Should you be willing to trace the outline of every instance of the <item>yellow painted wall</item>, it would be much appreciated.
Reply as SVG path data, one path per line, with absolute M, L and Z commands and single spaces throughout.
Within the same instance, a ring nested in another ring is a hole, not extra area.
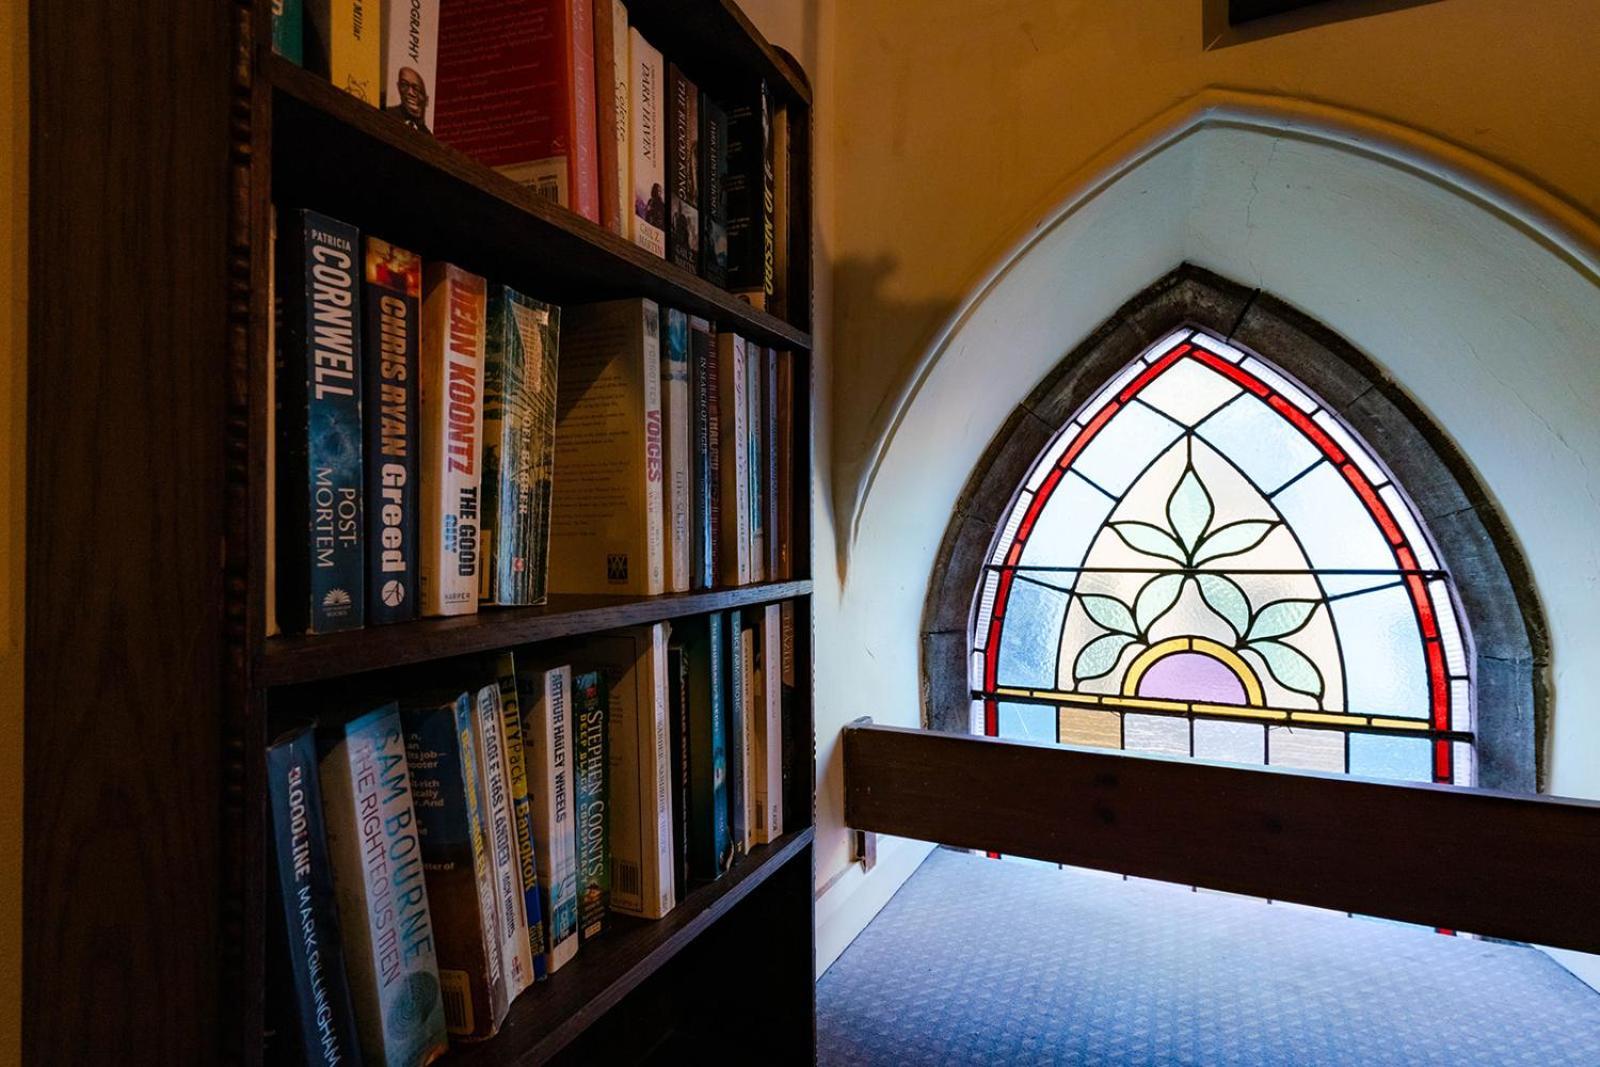
M 22 699 L 23 583 L 26 323 L 27 31 L 26 4 L 0 3 L 0 105 L 0 270 L 0 1065 L 20 1062 L 22 787 Z

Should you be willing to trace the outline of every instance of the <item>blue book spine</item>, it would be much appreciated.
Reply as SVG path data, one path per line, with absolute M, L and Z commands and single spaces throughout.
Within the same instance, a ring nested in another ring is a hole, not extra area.
M 717 527 L 713 496 L 717 488 L 716 448 L 718 440 L 712 418 L 712 403 L 716 392 L 715 339 L 708 321 L 691 317 L 688 321 L 691 404 L 691 586 L 696 589 L 709 589 L 716 585 L 716 543 Z
M 407 621 L 417 617 L 418 519 L 418 414 L 417 391 L 420 320 L 421 264 L 419 256 L 369 236 L 364 247 L 364 343 L 365 486 L 366 496 L 368 621 L 375 624 Z
M 282 630 L 319 633 L 362 627 L 365 615 L 361 398 L 361 325 L 358 300 L 358 235 L 356 227 L 304 210 L 288 212 L 279 244 L 277 291 L 282 302 L 278 360 L 278 468 L 279 549 L 277 606 Z
M 266 750 L 268 785 L 272 822 L 271 837 L 285 926 L 299 1046 L 304 1062 L 313 1067 L 360 1064 L 361 1058 L 340 937 L 332 871 L 325 836 L 314 729 L 308 724 L 281 737 Z

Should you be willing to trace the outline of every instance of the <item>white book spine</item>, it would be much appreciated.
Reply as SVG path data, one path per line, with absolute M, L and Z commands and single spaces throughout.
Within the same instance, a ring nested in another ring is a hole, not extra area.
M 746 381 L 746 346 L 743 338 L 731 333 L 720 333 L 718 337 L 719 353 L 718 383 L 719 395 L 721 464 L 720 468 L 722 529 L 719 535 L 723 558 L 721 580 L 726 584 L 747 585 L 751 580 L 750 568 L 747 429 L 748 409 Z
M 783 834 L 782 743 L 782 700 L 781 665 L 783 661 L 782 632 L 782 605 L 773 604 L 765 607 L 761 633 L 760 660 L 757 685 L 760 703 L 757 731 L 760 773 L 758 778 L 761 815 L 758 821 L 763 842 L 774 841 Z
M 608 682 L 608 733 L 609 755 L 608 810 L 612 868 L 610 909 L 650 919 L 664 917 L 674 902 L 666 664 L 667 625 L 657 624 L 650 627 L 623 631 L 611 637 L 596 638 L 586 646 L 586 653 L 604 668 Z
M 664 64 L 661 53 L 646 41 L 639 31 L 629 28 L 630 80 L 629 104 L 631 191 L 630 233 L 635 243 L 656 255 L 665 257 L 666 202 L 663 103 Z
M 745 382 L 747 444 L 749 551 L 750 580 L 757 583 L 765 580 L 766 537 L 763 496 L 771 490 L 763 484 L 766 468 L 763 435 L 763 404 L 765 369 L 764 348 L 747 344 Z
M 422 422 L 419 462 L 421 485 L 419 581 L 424 615 L 457 615 L 477 612 L 482 442 L 482 392 L 486 335 L 486 283 L 482 278 L 444 263 L 428 267 L 424 301 L 419 406 Z
M 531 749 L 528 754 L 529 784 L 534 811 L 535 849 L 544 923 L 546 927 L 547 969 L 551 974 L 572 959 L 578 948 L 577 920 L 576 817 L 571 765 L 569 696 L 571 691 L 571 667 L 563 666 L 524 675 L 524 736 Z
M 740 642 L 740 657 L 738 664 L 742 678 L 740 707 L 742 726 L 741 749 L 745 771 L 739 800 L 742 806 L 743 823 L 742 846 L 747 854 L 758 844 L 757 821 L 756 783 L 761 773 L 756 750 L 756 740 L 758 715 L 755 670 L 755 632 L 751 629 L 745 629 Z
M 631 220 L 633 216 L 631 198 L 631 143 L 630 139 L 631 79 L 630 35 L 627 10 L 622 0 L 608 0 L 612 4 L 613 70 L 606 73 L 613 79 L 616 123 L 611 135 L 615 138 L 617 159 L 615 188 L 602 194 L 616 197 L 616 218 L 622 220 L 623 235 L 632 237 Z
M 668 586 L 673 593 L 689 591 L 691 566 L 690 395 L 687 318 L 680 312 L 668 312 L 669 338 L 661 364 L 664 420 L 666 435 L 666 473 L 665 488 L 669 582 Z
M 651 300 L 642 300 L 643 335 L 641 377 L 643 385 L 645 428 L 645 513 L 647 528 L 647 595 L 658 595 L 665 592 L 665 544 L 663 426 L 660 331 L 661 317 L 658 306 Z
M 482 786 L 495 894 L 496 930 L 504 959 L 508 965 L 508 995 L 513 998 L 533 984 L 534 976 L 522 891 L 520 866 L 518 858 L 507 765 L 506 742 L 498 686 L 491 683 L 476 692 L 474 739 L 483 770 Z
M 383 107 L 410 125 L 430 132 L 433 126 L 438 40 L 439 0 L 388 0 L 383 9 L 384 19 L 382 39 L 383 57 Z

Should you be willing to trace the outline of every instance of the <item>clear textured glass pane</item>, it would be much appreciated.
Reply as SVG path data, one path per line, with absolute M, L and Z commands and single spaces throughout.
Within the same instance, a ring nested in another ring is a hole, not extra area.
M 998 737 L 1013 740 L 1049 743 L 1056 743 L 1056 717 L 1052 706 L 1003 702 L 998 705 Z
M 1059 636 L 1067 601 L 1066 594 L 1020 580 L 1012 583 L 1001 640 L 998 665 L 998 680 L 1000 685 L 1050 688 L 1055 683 Z
M 1345 736 L 1342 731 L 1273 726 L 1268 728 L 1268 763 L 1273 766 L 1334 773 L 1345 773 Z
M 1127 714 L 1124 720 L 1124 748 L 1128 751 L 1174 756 L 1188 756 L 1190 747 L 1189 734 L 1189 721 L 1183 717 Z
M 1181 432 L 1171 421 L 1142 406 L 1131 405 L 1118 410 L 1078 456 L 1074 469 L 1113 495 L 1123 493 L 1146 465 L 1169 446 Z
M 1266 762 L 1264 726 L 1256 724 L 1198 718 L 1193 723 L 1194 757 L 1200 759 L 1259 766 Z
M 1432 780 L 1431 743 L 1428 739 L 1358 733 L 1350 735 L 1350 773 L 1357 776 L 1396 780 L 1428 782 Z
M 1234 400 L 1204 421 L 1198 431 L 1201 437 L 1232 460 L 1263 492 L 1271 493 L 1319 459 L 1321 454 L 1306 438 L 1253 395 L 1245 395 Z
M 1121 733 L 1120 716 L 1114 712 L 1062 706 L 1059 710 L 1058 722 L 1060 743 L 1116 749 L 1121 747 Z
M 1333 601 L 1331 605 L 1347 669 L 1347 709 L 1352 713 L 1425 718 L 1429 710 L 1426 664 L 1410 595 L 1403 588 L 1389 588 Z
M 1313 566 L 1319 569 L 1339 569 L 1344 568 L 1394 570 L 1396 566 L 1393 554 L 1372 518 L 1349 484 L 1335 468 L 1324 463 L 1273 498 L 1274 503 L 1297 534 Z
M 1186 425 L 1193 426 L 1241 392 L 1238 385 L 1194 360 L 1183 359 L 1171 366 L 1140 392 L 1139 398 Z
M 1020 558 L 1022 566 L 1081 566 L 1090 543 L 1113 506 L 1114 502 L 1075 473 L 1068 473 L 1057 486 L 1038 517 Z M 1070 586 L 1076 575 L 1070 574 L 1039 575 L 1052 583 Z

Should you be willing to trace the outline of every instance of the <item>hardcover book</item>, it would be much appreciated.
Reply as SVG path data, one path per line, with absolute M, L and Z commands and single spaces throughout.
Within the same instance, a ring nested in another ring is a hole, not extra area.
M 382 39 L 383 65 L 383 110 L 415 129 L 428 134 L 433 126 L 439 35 L 440 0 L 385 0 Z
M 751 506 L 750 499 L 748 403 L 746 344 L 743 338 L 730 333 L 720 333 L 717 338 L 718 379 L 717 388 L 720 444 L 718 548 L 721 582 L 726 585 L 743 585 L 751 582 Z
M 478 688 L 475 694 L 474 740 L 482 771 L 480 778 L 486 834 L 491 859 L 495 897 L 496 930 L 507 975 L 508 996 L 513 999 L 535 981 L 517 849 L 510 781 L 507 768 L 506 739 L 497 682 Z
M 685 626 L 684 646 L 688 663 L 690 801 L 689 810 L 690 871 L 695 880 L 713 880 L 729 868 L 733 854 L 728 805 L 728 694 L 727 619 L 722 613 L 714 613 L 704 620 L 693 620 Z
M 286 934 L 288 970 L 292 985 L 295 1033 L 303 1062 L 314 1067 L 330 1067 L 355 1062 L 359 1059 L 357 1031 L 346 974 L 334 889 L 334 878 L 325 835 L 314 727 L 305 725 L 285 733 L 268 747 L 266 755 L 268 793 L 271 811 L 271 846 Z
M 277 611 L 283 631 L 321 633 L 362 627 L 365 616 L 361 404 L 361 335 L 358 296 L 358 233 L 354 227 L 311 211 L 286 212 L 277 255 L 279 301 L 277 409 Z
M 527 750 L 530 789 L 533 803 L 541 909 L 546 924 L 547 970 L 552 974 L 573 958 L 579 948 L 575 824 L 575 796 L 570 729 L 572 674 L 569 666 L 520 669 L 517 683 L 524 716 L 523 733 Z
M 429 263 L 425 269 L 420 389 L 422 436 L 419 450 L 421 491 L 419 583 L 422 597 L 421 612 L 429 616 L 475 613 L 478 604 L 479 530 L 481 518 L 482 401 L 485 342 L 485 279 L 445 263 Z
M 346 965 L 364 1062 L 392 1067 L 420 1067 L 443 1053 L 446 1046 L 446 1024 L 424 866 L 398 706 L 389 703 L 330 730 L 319 773 Z
M 734 854 L 747 853 L 752 840 L 751 780 L 754 770 L 746 713 L 747 676 L 744 669 L 748 631 L 745 627 L 741 611 L 735 610 L 727 614 L 727 703 L 728 707 L 727 764 L 727 786 L 730 836 Z
M 709 589 L 716 585 L 716 531 L 713 508 L 713 497 L 716 490 L 716 452 L 719 444 L 712 430 L 712 402 L 717 386 L 715 380 L 715 341 L 708 321 L 691 316 L 687 321 L 689 340 L 690 399 L 690 573 L 692 589 Z
M 546 601 L 551 487 L 554 461 L 558 350 L 559 309 L 501 285 L 489 286 L 483 426 L 482 514 L 480 599 L 485 603 L 510 606 L 542 604 Z
M 622 0 L 593 0 L 597 102 L 597 130 L 601 224 L 624 238 L 629 236 L 629 220 L 631 216 L 630 147 L 628 117 L 630 102 L 629 74 L 630 58 L 628 13 Z
M 663 489 L 665 512 L 666 556 L 665 561 L 668 590 L 675 592 L 688 592 L 691 578 L 690 386 L 689 330 L 687 317 L 682 311 L 666 310 L 665 315 L 666 334 L 661 365 L 663 422 Z
M 470 694 L 463 692 L 448 698 L 408 702 L 402 712 L 408 762 L 416 801 L 416 818 L 434 923 L 446 1027 L 452 1037 L 478 1041 L 495 1035 L 503 1021 L 510 1001 L 497 926 L 493 865 L 486 834 L 481 798 L 479 763 L 473 738 L 474 705 Z
M 306 39 L 306 67 L 327 77 L 336 87 L 375 107 L 380 103 L 380 0 L 305 0 L 304 9 L 310 31 Z
M 581 941 L 587 941 L 603 932 L 610 893 L 610 855 L 607 804 L 608 787 L 607 692 L 603 671 L 586 671 L 573 677 L 573 761 L 576 804 L 576 848 L 578 928 Z
M 669 626 L 662 623 L 606 634 L 583 643 L 583 655 L 606 676 L 609 759 L 608 812 L 612 863 L 610 907 L 616 911 L 645 918 L 662 918 L 675 903 L 666 650 Z
M 753 96 L 728 109 L 728 165 L 726 181 L 728 244 L 727 288 L 749 299 L 757 307 L 766 308 L 774 290 L 774 184 L 771 121 L 772 103 L 769 89 L 763 79 Z
M 598 224 L 600 220 L 592 0 L 451 0 L 442 9 L 438 67 L 439 94 L 435 112 L 435 134 L 443 141 Z
M 635 243 L 658 256 L 666 256 L 667 198 L 662 96 L 664 76 L 662 55 L 635 29 L 630 29 L 630 163 L 633 207 L 630 234 Z
M 756 798 L 758 839 L 762 842 L 776 841 L 784 833 L 783 746 L 783 717 L 781 675 L 783 654 L 782 608 L 777 603 L 764 606 L 754 650 L 754 675 L 756 679 L 755 752 L 758 768 Z
M 502 720 L 506 744 L 506 761 L 516 843 L 516 853 L 522 888 L 522 907 L 535 981 L 546 978 L 546 949 L 538 880 L 533 810 L 526 764 L 527 757 L 522 725 L 523 719 L 517 686 L 515 656 L 507 649 L 494 657 L 494 672 L 499 693 Z
M 729 243 L 727 178 L 728 174 L 728 120 L 726 112 L 708 96 L 703 96 L 701 103 L 702 204 L 701 209 L 702 233 L 702 273 L 707 280 L 720 287 L 728 286 Z
M 668 256 L 675 263 L 696 274 L 701 268 L 700 117 L 699 113 L 700 91 L 674 63 L 668 69 L 667 124 L 668 128 L 667 177 L 669 200 Z
M 373 624 L 413 620 L 417 615 L 418 525 L 418 412 L 417 385 L 420 330 L 421 261 L 417 255 L 370 236 L 365 239 L 363 354 L 365 434 L 365 495 L 367 620 Z
M 749 511 L 749 570 L 752 583 L 766 580 L 766 557 L 765 500 L 770 491 L 766 484 L 766 454 L 763 418 L 763 398 L 766 386 L 766 349 L 746 343 L 745 400 L 746 406 L 748 501 Z
M 566 308 L 563 327 L 562 364 L 558 389 L 555 473 L 551 517 L 550 584 L 552 592 L 654 595 L 664 592 L 663 474 L 659 315 L 654 301 L 624 300 Z
M 272 0 L 272 33 L 273 49 L 275 53 L 297 64 L 303 64 L 304 59 L 303 40 L 303 0 Z

